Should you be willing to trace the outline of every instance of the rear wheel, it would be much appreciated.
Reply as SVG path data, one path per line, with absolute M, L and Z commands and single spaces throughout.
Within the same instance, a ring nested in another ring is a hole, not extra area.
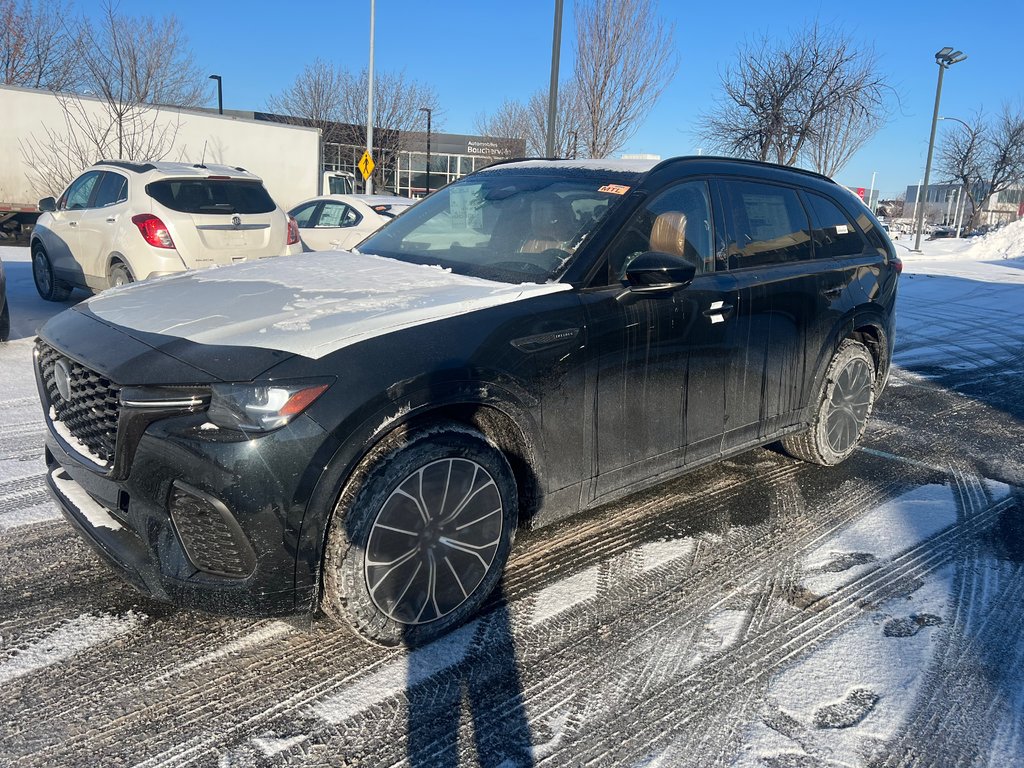
M 858 341 L 847 339 L 838 348 L 825 375 L 818 397 L 814 421 L 806 431 L 785 437 L 782 442 L 786 451 L 796 458 L 826 466 L 838 464 L 854 451 L 862 437 L 873 408 L 876 376 L 874 361 L 868 349 Z
M 328 530 L 324 569 L 322 608 L 331 617 L 351 627 L 364 638 L 376 644 L 418 646 L 438 637 L 473 616 L 499 581 L 512 543 L 517 516 L 516 484 L 506 458 L 479 433 L 452 423 L 393 438 L 365 458 L 341 495 Z
M 72 288 L 56 280 L 50 260 L 44 248 L 39 243 L 32 248 L 32 267 L 34 282 L 38 293 L 44 300 L 56 302 L 66 300 L 71 293 Z
M 117 287 L 134 282 L 134 278 L 127 265 L 119 261 L 115 261 L 110 268 L 108 276 L 108 281 L 109 287 Z

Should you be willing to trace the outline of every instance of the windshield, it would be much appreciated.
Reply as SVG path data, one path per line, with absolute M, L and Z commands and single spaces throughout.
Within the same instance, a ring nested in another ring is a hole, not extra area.
M 455 273 L 508 282 L 545 282 L 556 275 L 618 200 L 631 188 L 620 179 L 588 174 L 563 175 L 492 172 L 472 176 L 452 184 L 417 204 L 359 245 L 358 252 L 449 268 Z

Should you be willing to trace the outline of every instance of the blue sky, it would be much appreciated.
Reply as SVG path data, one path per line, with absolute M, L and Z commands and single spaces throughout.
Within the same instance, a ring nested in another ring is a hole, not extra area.
M 695 153 L 702 147 L 696 132 L 700 115 L 711 107 L 720 90 L 719 73 L 733 60 L 740 43 L 763 34 L 783 38 L 816 17 L 873 49 L 901 97 L 890 124 L 837 175 L 837 181 L 853 186 L 869 186 L 873 171 L 882 196 L 894 195 L 923 176 L 937 73 L 933 53 L 947 44 L 963 50 L 970 58 L 946 72 L 940 114 L 969 119 L 979 108 L 994 114 L 1004 101 L 1024 102 L 1024 3 L 1019 0 L 960 2 L 829 3 L 825 2 L 662 2 L 661 15 L 675 26 L 680 68 L 659 103 L 623 151 L 656 153 L 664 157 Z M 525 98 L 548 83 L 554 1 L 548 0 L 505 2 L 457 0 L 376 0 L 376 69 L 401 69 L 436 88 L 445 112 L 434 119 L 442 131 L 473 134 L 476 115 L 494 110 L 506 97 Z M 262 109 L 268 96 L 288 86 L 306 63 L 319 56 L 356 71 L 368 61 L 369 0 L 285 3 L 264 0 L 208 2 L 193 0 L 121 0 L 120 9 L 130 15 L 175 13 L 182 22 L 201 68 L 223 76 L 226 109 Z M 571 71 L 575 32 L 571 0 L 565 0 L 561 72 Z M 937 141 L 956 125 L 939 122 Z M 215 84 L 210 80 L 210 105 L 216 105 Z

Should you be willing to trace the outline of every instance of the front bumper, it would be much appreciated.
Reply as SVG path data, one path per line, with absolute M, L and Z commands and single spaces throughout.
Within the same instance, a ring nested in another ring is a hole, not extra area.
M 81 463 L 50 430 L 46 438 L 47 481 L 51 494 L 74 527 L 125 580 L 150 597 L 185 607 L 216 613 L 267 616 L 312 610 L 316 586 L 310 578 L 296 580 L 297 541 L 306 502 L 304 497 L 313 456 L 324 441 L 324 431 L 311 420 L 303 417 L 277 432 L 250 439 L 242 437 L 210 438 L 202 428 L 206 418 L 200 412 L 152 422 L 134 450 L 127 476 L 116 480 Z M 189 500 L 210 500 L 224 516 L 220 521 L 215 513 L 196 525 L 186 523 L 175 501 L 185 491 Z

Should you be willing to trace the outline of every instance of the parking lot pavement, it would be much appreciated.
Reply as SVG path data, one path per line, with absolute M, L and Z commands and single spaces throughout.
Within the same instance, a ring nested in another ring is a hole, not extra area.
M 943 276 L 903 275 L 896 365 L 861 450 L 837 469 L 802 464 L 771 450 L 752 451 L 551 529 L 519 535 L 500 593 L 480 618 L 431 645 L 411 653 L 372 648 L 340 630 L 283 621 L 215 617 L 175 609 L 142 598 L 112 574 L 56 513 L 42 489 L 42 424 L 32 381 L 30 330 L 0 350 L 0 764 L 8 765 L 693 765 L 1007 765 L 1024 763 L 1024 522 L 1024 408 L 1018 395 L 1024 370 L 1024 285 L 974 265 Z M 13 282 L 13 310 L 33 305 L 21 282 Z

